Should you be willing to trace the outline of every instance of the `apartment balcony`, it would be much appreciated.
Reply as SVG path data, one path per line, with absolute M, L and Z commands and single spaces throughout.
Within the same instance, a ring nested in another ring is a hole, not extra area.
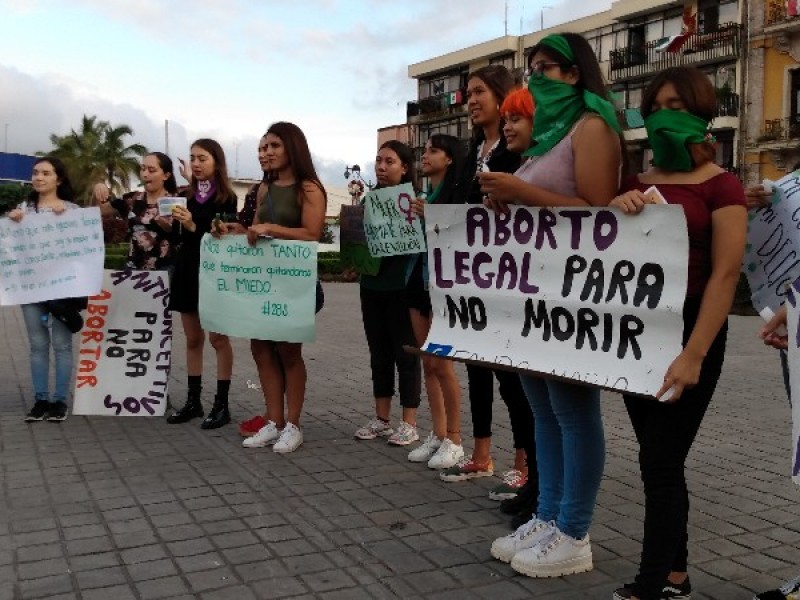
M 642 45 L 625 47 L 612 51 L 610 55 L 609 78 L 613 82 L 650 76 L 668 67 L 698 65 L 728 60 L 738 59 L 741 51 L 741 26 L 737 23 L 729 23 L 719 27 L 716 31 L 704 34 L 697 33 L 668 40 L 653 41 Z
M 787 5 L 786 0 L 768 0 L 766 10 L 765 26 L 764 27 L 765 31 L 770 33 L 783 32 L 791 32 L 800 31 L 800 9 L 796 8 L 793 2 L 791 7 Z
M 407 103 L 407 120 L 414 123 L 423 122 L 434 120 L 463 112 L 463 106 L 466 101 L 466 90 L 455 90 L 457 91 L 439 94 Z
M 756 140 L 759 147 L 765 150 L 783 150 L 796 149 L 800 148 L 800 113 L 786 118 L 774 119 L 766 120 L 760 136 Z

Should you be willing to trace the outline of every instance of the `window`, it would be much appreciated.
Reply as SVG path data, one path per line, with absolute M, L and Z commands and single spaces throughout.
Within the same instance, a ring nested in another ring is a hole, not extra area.
M 659 40 L 663 37 L 663 20 L 659 19 L 659 20 L 652 22 L 648 23 L 646 27 L 646 41 L 651 42 Z
M 494 65 L 496 64 L 504 66 L 510 70 L 514 68 L 514 57 L 513 53 L 502 56 L 493 58 L 490 59 L 490 64 Z
M 677 16 L 665 20 L 663 33 L 664 37 L 676 36 L 680 34 L 682 30 L 683 22 L 681 16 Z
M 738 2 L 734 1 L 733 2 L 721 3 L 719 7 L 718 24 L 724 24 L 734 22 L 738 22 L 739 14 L 739 7 Z
M 718 29 L 720 21 L 720 5 L 718 0 L 701 0 L 698 9 L 698 33 L 705 34 L 713 32 Z

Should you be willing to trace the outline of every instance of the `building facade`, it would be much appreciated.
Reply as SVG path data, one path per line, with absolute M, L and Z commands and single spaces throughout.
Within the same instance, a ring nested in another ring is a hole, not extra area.
M 735 172 L 742 161 L 743 142 L 740 124 L 741 91 L 744 83 L 743 54 L 747 0 L 616 0 L 608 11 L 523 36 L 507 36 L 408 66 L 409 76 L 417 80 L 418 97 L 407 104 L 407 122 L 416 128 L 415 150 L 419 156 L 429 135 L 439 132 L 454 135 L 467 143 L 472 133 L 466 107 L 466 87 L 468 74 L 479 67 L 490 64 L 503 64 L 521 77 L 529 50 L 548 33 L 571 31 L 583 34 L 595 51 L 606 79 L 615 93 L 620 120 L 624 128 L 633 170 L 641 170 L 648 164 L 651 157 L 639 109 L 643 90 L 656 73 L 670 66 L 689 65 L 698 67 L 706 73 L 717 91 L 718 100 L 717 115 L 712 124 L 712 131 L 718 142 L 718 163 Z M 779 0 L 756 0 L 762 3 Z

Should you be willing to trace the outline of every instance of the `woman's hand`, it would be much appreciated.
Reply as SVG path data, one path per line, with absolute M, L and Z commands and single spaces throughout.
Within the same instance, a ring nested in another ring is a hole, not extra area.
M 240 234 L 247 233 L 246 228 L 237 222 L 227 223 L 223 222 L 219 222 L 217 226 L 210 232 L 212 236 L 218 239 L 223 235 L 232 234 Z
M 772 192 L 765 189 L 763 185 L 750 186 L 745 191 L 745 196 L 748 210 L 757 209 L 770 204 L 772 196 Z
M 493 202 L 508 203 L 514 203 L 518 198 L 520 194 L 520 185 L 525 185 L 521 179 L 509 173 L 495 172 L 481 172 L 477 174 L 480 184 L 482 193 L 490 198 Z
M 164 231 L 169 233 L 172 229 L 172 222 L 173 218 L 171 217 L 158 216 L 153 219 L 153 222 L 160 227 Z
M 654 204 L 659 203 L 657 199 L 638 190 L 631 190 L 614 198 L 609 204 L 609 207 L 620 208 L 625 214 L 639 214 L 647 204 Z
M 193 221 L 191 212 L 184 206 L 177 205 L 172 208 L 172 216 L 179 221 L 180 224 L 186 229 L 191 232 L 196 231 L 196 225 Z
M 248 243 L 252 246 L 255 246 L 259 236 L 263 235 L 268 236 L 270 235 L 269 228 L 271 224 L 266 223 L 262 224 L 253 225 L 246 230 Z
M 24 216 L 24 212 L 20 209 L 17 208 L 12 210 L 7 213 L 8 218 L 15 222 L 20 222 Z
M 421 198 L 415 198 L 411 203 L 411 208 L 414 214 L 419 217 L 424 217 L 425 207 L 427 203 L 425 199 Z
M 110 197 L 110 191 L 108 187 L 105 183 L 98 183 L 93 186 L 92 193 L 92 200 L 94 206 L 107 203 Z
M 681 396 L 684 390 L 695 386 L 699 380 L 703 361 L 703 356 L 693 354 L 685 348 L 680 355 L 673 361 L 664 377 L 664 382 L 661 388 L 656 394 L 656 398 L 661 401 L 669 403 L 677 401 Z M 664 395 L 671 390 L 672 392 L 669 397 L 665 399 Z
M 787 324 L 787 309 L 785 303 L 776 313 L 769 322 L 760 328 L 757 335 L 765 344 L 780 350 L 788 350 L 788 333 L 785 328 Z

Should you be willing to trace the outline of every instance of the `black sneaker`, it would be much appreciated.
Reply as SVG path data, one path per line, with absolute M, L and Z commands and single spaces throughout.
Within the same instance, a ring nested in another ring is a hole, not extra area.
M 25 418 L 25 422 L 30 422 L 43 421 L 47 417 L 50 407 L 50 403 L 46 400 L 37 400 L 34 405 Z
M 660 600 L 691 600 L 691 586 L 688 575 L 682 584 L 673 584 L 669 582 L 665 585 L 659 597 Z M 634 594 L 635 584 L 628 584 L 623 587 L 616 590 L 613 596 L 613 600 L 629 600 Z
M 753 600 L 790 600 L 800 597 L 800 575 L 796 578 L 789 581 L 777 589 L 771 590 L 758 594 L 753 597 Z
M 66 403 L 58 401 L 60 402 L 55 402 L 49 403 L 49 407 L 47 420 L 54 422 L 61 422 L 67 419 L 67 414 L 68 412 Z

